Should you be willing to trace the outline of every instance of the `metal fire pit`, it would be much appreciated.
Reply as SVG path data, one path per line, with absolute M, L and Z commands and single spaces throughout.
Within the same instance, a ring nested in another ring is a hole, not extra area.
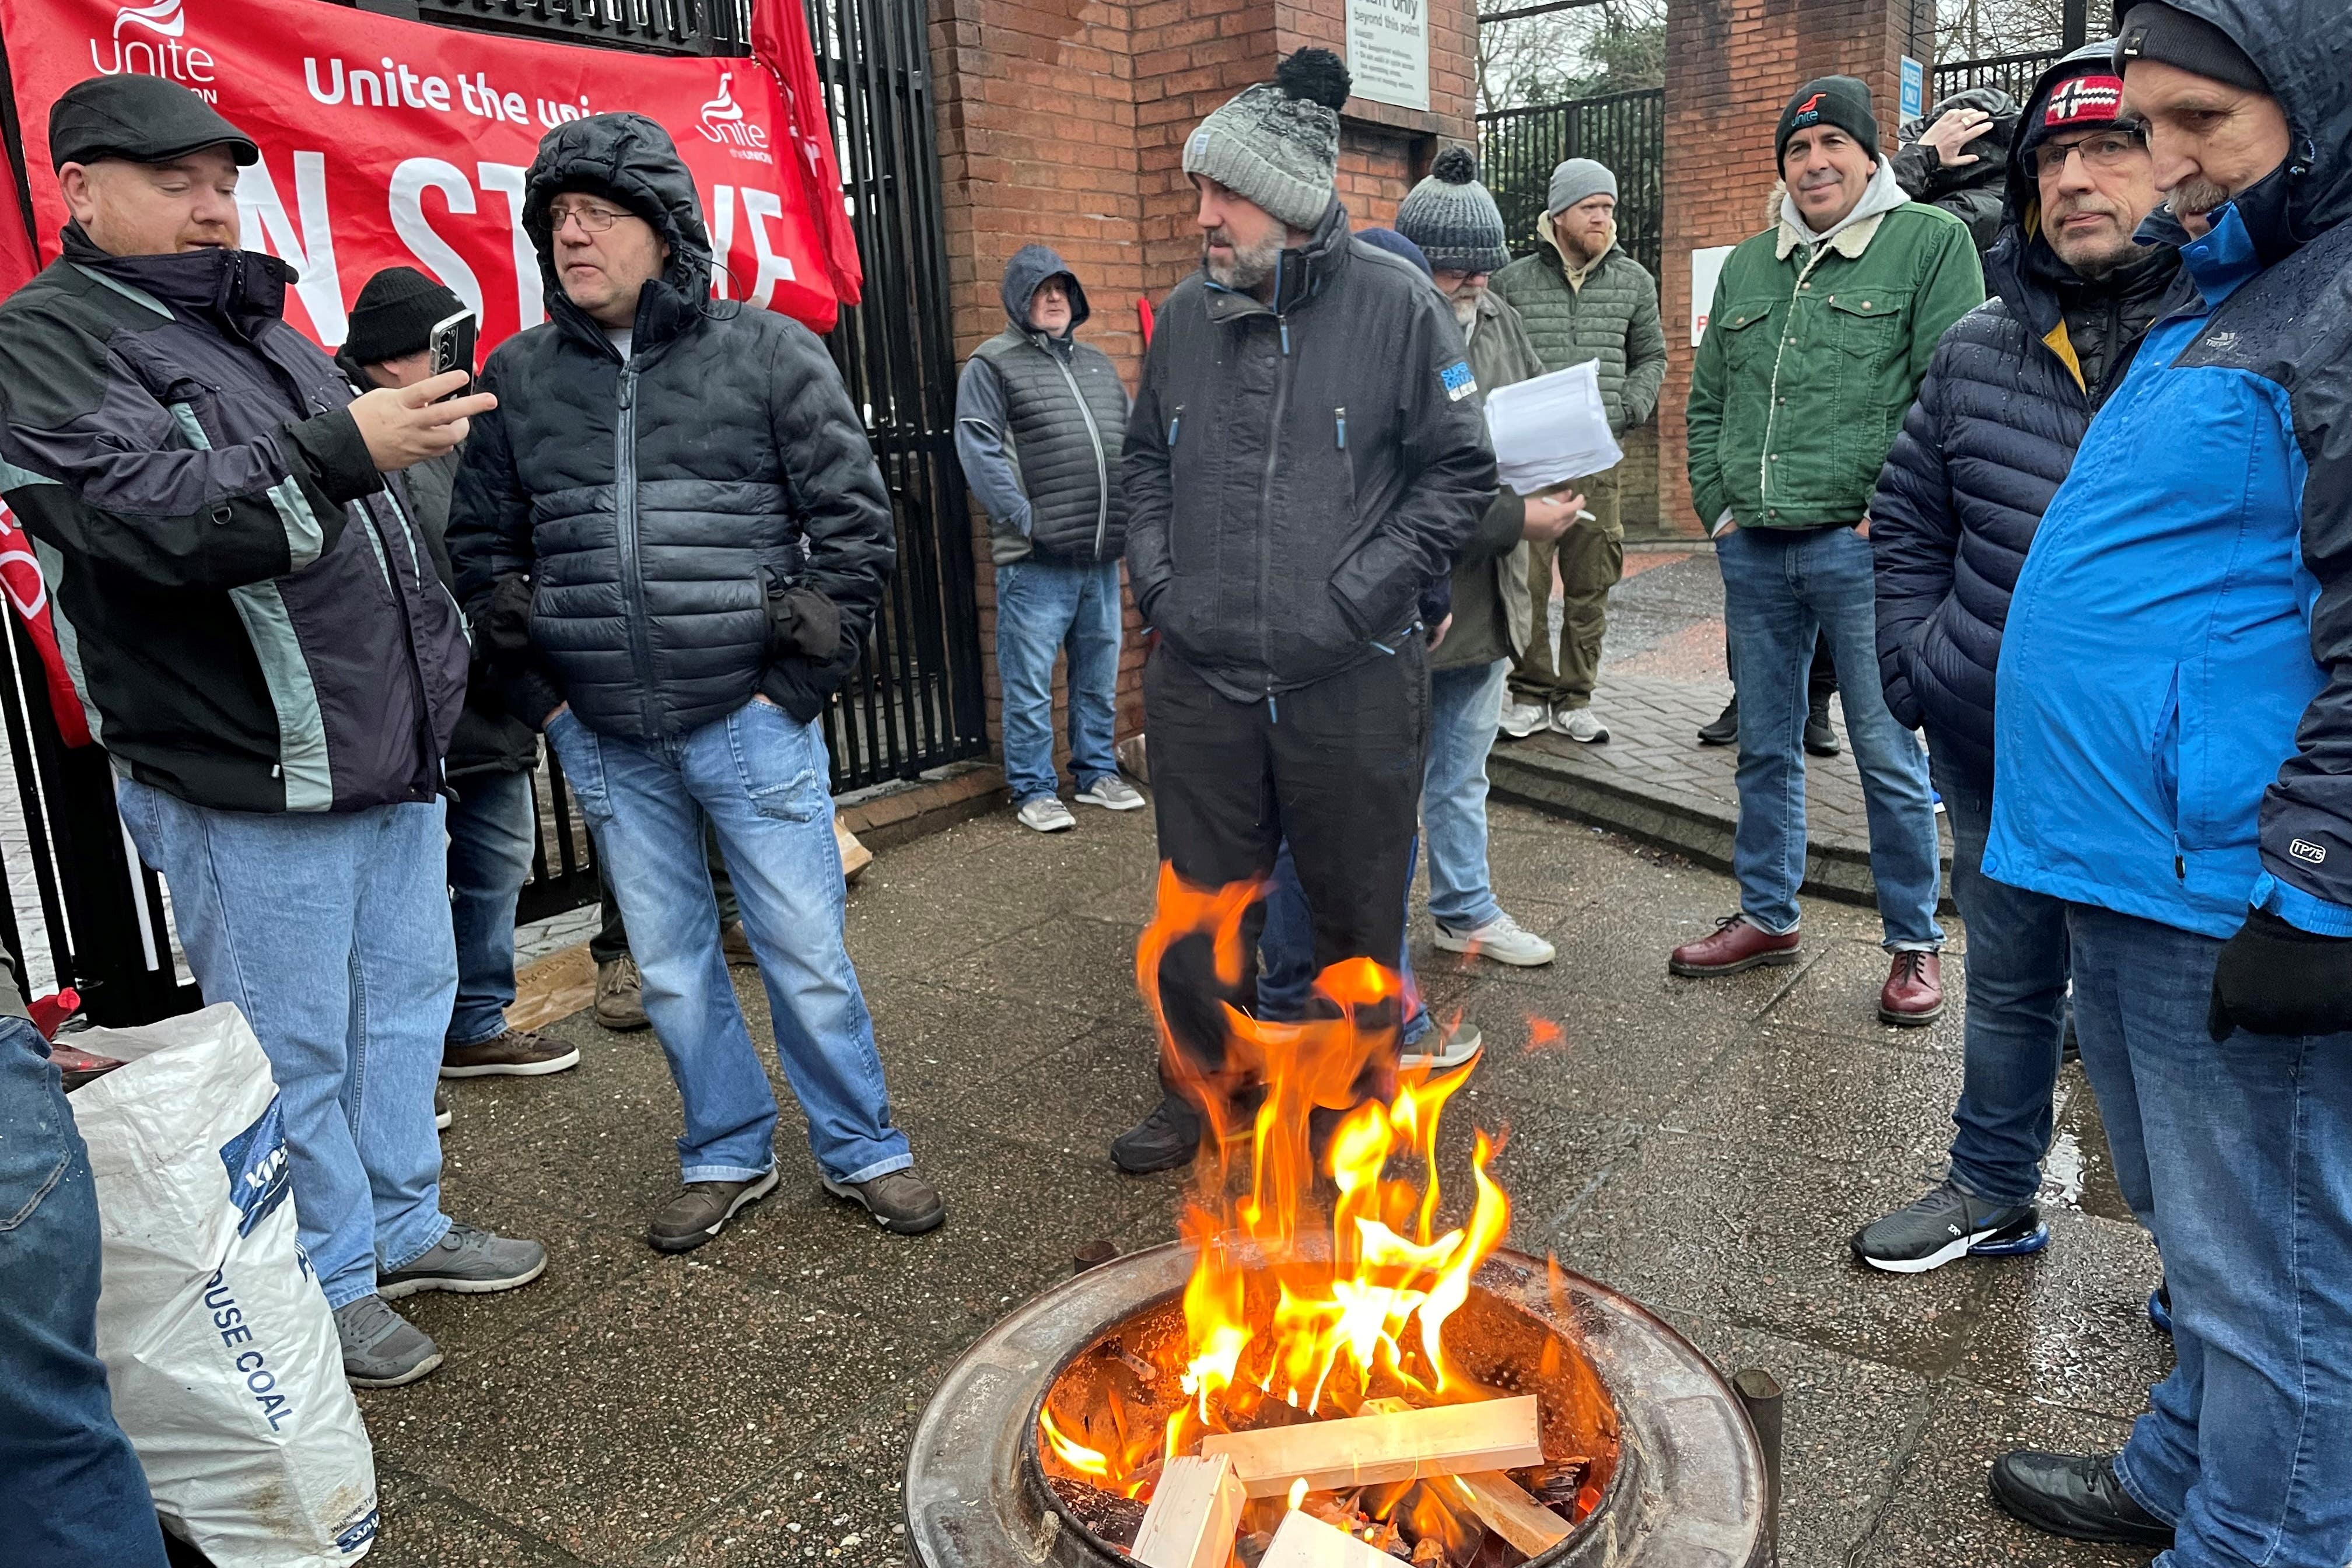
M 1765 1451 L 1739 1397 L 1704 1356 L 1661 1320 L 1622 1295 L 1579 1275 L 1566 1274 L 1565 1313 L 1553 1304 L 1545 1262 L 1505 1248 L 1488 1258 L 1473 1280 L 1475 1289 L 1559 1333 L 1584 1352 L 1616 1405 L 1622 1451 L 1600 1508 L 1529 1568 L 1764 1568 L 1771 1560 L 1771 1514 Z M 910 1538 L 920 1568 L 1114 1568 L 1132 1563 L 1086 1531 L 1047 1486 L 1034 1447 L 1038 1406 L 1060 1372 L 1115 1325 L 1180 1294 L 1193 1266 L 1190 1248 L 1171 1243 L 1090 1269 L 1022 1305 L 971 1348 L 945 1377 L 916 1430 L 904 1489 Z

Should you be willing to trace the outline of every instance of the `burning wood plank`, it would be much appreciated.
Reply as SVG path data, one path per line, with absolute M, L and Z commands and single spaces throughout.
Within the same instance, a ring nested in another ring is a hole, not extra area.
M 1476 1517 L 1520 1552 L 1532 1558 L 1558 1544 L 1569 1532 L 1568 1524 L 1500 1470 L 1462 1474 L 1454 1478 L 1454 1486 Z
M 1537 1399 L 1526 1396 L 1364 1416 L 1244 1433 L 1212 1435 L 1202 1442 L 1202 1457 L 1227 1456 L 1250 1498 L 1282 1495 L 1301 1477 L 1311 1490 L 1327 1490 L 1426 1477 L 1508 1469 L 1542 1463 Z
M 1260 1560 L 1259 1568 L 1400 1568 L 1396 1558 L 1303 1511 L 1293 1510 L 1286 1516 L 1265 1556 Z
M 1150 1568 L 1226 1568 L 1245 1501 L 1244 1490 L 1228 1457 L 1179 1458 L 1167 1463 L 1131 1551 L 1133 1559 Z

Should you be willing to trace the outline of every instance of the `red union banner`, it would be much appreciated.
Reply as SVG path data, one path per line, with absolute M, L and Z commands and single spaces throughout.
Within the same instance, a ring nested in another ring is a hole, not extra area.
M 49 170 L 47 126 L 50 105 L 68 86 L 95 74 L 143 72 L 177 81 L 202 94 L 258 144 L 263 156 L 238 182 L 243 245 L 284 258 L 300 275 L 289 298 L 288 320 L 330 350 L 344 341 L 348 308 L 367 279 L 384 266 L 409 264 L 438 278 L 479 315 L 483 348 L 545 319 L 539 264 L 521 226 L 524 174 L 549 128 L 590 113 L 630 110 L 664 124 L 694 175 L 719 259 L 715 290 L 830 331 L 841 303 L 857 301 L 860 273 L 798 0 L 755 0 L 754 58 L 669 58 L 443 28 L 305 0 L 0 0 L 0 12 L 38 225 L 38 259 L 54 258 L 67 215 Z M 0 245 L 0 293 L 24 282 L 27 263 L 15 234 Z

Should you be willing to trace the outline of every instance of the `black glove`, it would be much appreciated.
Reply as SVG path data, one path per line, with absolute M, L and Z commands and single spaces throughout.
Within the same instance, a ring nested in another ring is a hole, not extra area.
M 823 593 L 806 584 L 794 585 L 763 569 L 761 573 L 768 625 L 767 649 L 771 658 L 792 655 L 823 666 L 833 659 L 841 643 L 841 617 L 838 606 Z
M 526 576 L 511 574 L 499 577 L 494 583 L 488 608 L 475 629 L 484 649 L 494 663 L 510 666 L 519 662 L 530 649 L 530 585 Z
M 2221 951 L 2209 1012 L 2209 1030 L 2215 1043 L 2226 1040 L 2235 1027 L 2261 1034 L 2297 1037 L 2352 1032 L 2352 940 L 2308 932 L 2259 909 Z

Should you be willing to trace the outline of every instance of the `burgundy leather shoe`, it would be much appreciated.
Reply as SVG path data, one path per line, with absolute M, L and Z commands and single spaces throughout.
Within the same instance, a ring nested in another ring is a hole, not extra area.
M 1881 992 L 1878 1011 L 1882 1022 L 1897 1026 L 1919 1026 L 1931 1024 L 1940 1017 L 1944 1009 L 1939 957 L 1936 952 L 1911 951 L 1894 953 L 1890 973 Z
M 1795 963 L 1801 939 L 1798 931 L 1777 936 L 1767 932 L 1740 915 L 1735 914 L 1719 921 L 1713 935 L 1677 947 L 1669 957 L 1669 973 L 1685 976 L 1710 976 L 1728 974 L 1764 965 L 1784 965 Z

